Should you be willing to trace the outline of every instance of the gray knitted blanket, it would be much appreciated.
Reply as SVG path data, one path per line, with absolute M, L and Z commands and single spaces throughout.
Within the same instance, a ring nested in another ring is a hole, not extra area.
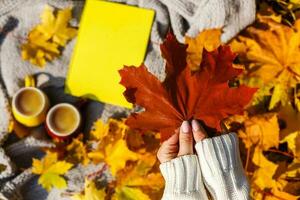
M 58 8 L 73 7 L 73 18 L 71 22 L 73 26 L 78 26 L 82 10 L 84 5 L 84 1 L 59 0 L 0 0 L 0 165 L 5 167 L 0 173 L 0 199 L 28 199 L 32 200 L 51 199 L 70 199 L 63 196 L 64 190 L 53 189 L 49 194 L 37 184 L 37 177 L 31 173 L 31 159 L 43 156 L 40 147 L 53 147 L 53 143 L 47 138 L 42 127 L 35 128 L 26 138 L 19 139 L 8 133 L 9 122 L 11 118 L 9 103 L 11 97 L 23 84 L 24 76 L 29 75 L 34 75 L 37 81 L 37 86 L 43 89 L 49 96 L 51 103 L 67 102 L 74 103 L 77 99 L 63 93 L 64 81 L 73 47 L 76 39 L 68 43 L 60 57 L 52 62 L 47 63 L 44 69 L 37 68 L 21 59 L 20 46 L 25 40 L 29 31 L 40 22 L 40 15 L 46 4 Z M 183 42 L 185 34 L 193 38 L 204 29 L 217 28 L 223 28 L 222 42 L 227 42 L 241 30 L 254 21 L 255 17 L 255 0 L 110 0 L 117 2 L 156 10 L 155 20 L 152 27 L 151 38 L 148 48 L 145 63 L 149 70 L 162 80 L 164 76 L 164 62 L 160 55 L 159 45 L 162 41 L 167 31 L 171 27 L 179 41 Z M 84 128 L 87 132 L 96 119 L 101 118 L 105 121 L 109 117 L 126 116 L 129 111 L 123 108 L 97 102 L 90 102 L 83 113 L 86 123 Z M 84 185 L 84 176 L 100 168 L 102 164 L 96 165 L 84 166 L 79 165 L 66 174 L 68 181 L 68 189 L 74 191 L 81 191 Z

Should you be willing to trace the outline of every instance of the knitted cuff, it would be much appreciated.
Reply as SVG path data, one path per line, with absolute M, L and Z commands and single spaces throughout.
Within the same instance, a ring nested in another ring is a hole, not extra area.
M 195 155 L 186 155 L 174 159 L 168 162 L 162 163 L 160 167 L 161 172 L 165 180 L 165 188 L 162 200 L 174 200 L 178 199 L 182 200 L 195 199 L 204 199 L 204 200 L 208 199 L 202 181 L 200 168 L 197 156 Z
M 225 199 L 238 200 L 249 199 L 249 187 L 247 179 L 244 173 L 242 165 L 239 154 L 238 139 L 236 133 L 228 133 L 230 134 L 222 135 L 217 137 L 205 139 L 197 143 L 195 147 L 199 158 L 201 169 L 204 172 L 203 175 L 204 182 L 211 194 L 216 200 Z

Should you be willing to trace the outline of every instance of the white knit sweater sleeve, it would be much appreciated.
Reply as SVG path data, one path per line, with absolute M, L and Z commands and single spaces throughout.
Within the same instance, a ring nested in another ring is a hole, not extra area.
M 203 177 L 204 183 L 206 187 L 212 195 L 213 199 L 218 200 L 243 200 L 250 199 L 249 194 L 249 185 L 243 169 L 239 153 L 238 139 L 235 133 L 228 134 L 212 138 L 208 138 L 201 141 L 196 144 L 196 148 Z
M 165 180 L 165 188 L 162 200 L 206 200 L 208 199 L 202 180 L 200 168 L 197 156 L 195 155 L 186 155 L 174 159 L 168 162 L 162 163 L 160 167 L 161 172 Z

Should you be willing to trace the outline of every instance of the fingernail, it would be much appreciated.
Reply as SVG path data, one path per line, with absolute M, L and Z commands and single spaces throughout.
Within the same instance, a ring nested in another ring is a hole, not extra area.
M 190 131 L 190 126 L 188 121 L 183 121 L 182 126 L 181 124 L 181 129 L 183 132 L 184 133 L 189 133 Z
M 192 129 L 195 131 L 199 131 L 200 129 L 200 125 L 198 121 L 196 120 L 192 120 L 192 124 L 191 122 L 192 126 Z

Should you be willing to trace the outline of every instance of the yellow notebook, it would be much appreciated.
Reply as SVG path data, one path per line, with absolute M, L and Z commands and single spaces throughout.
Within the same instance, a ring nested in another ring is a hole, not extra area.
M 87 0 L 84 9 L 82 16 L 77 40 L 71 61 L 66 83 L 65 91 L 70 94 L 125 107 L 131 107 L 122 94 L 125 88 L 119 84 L 120 78 L 118 71 L 125 65 L 131 65 L 138 66 L 143 62 L 148 43 L 150 33 L 154 16 L 154 11 L 126 5 L 98 0 Z

